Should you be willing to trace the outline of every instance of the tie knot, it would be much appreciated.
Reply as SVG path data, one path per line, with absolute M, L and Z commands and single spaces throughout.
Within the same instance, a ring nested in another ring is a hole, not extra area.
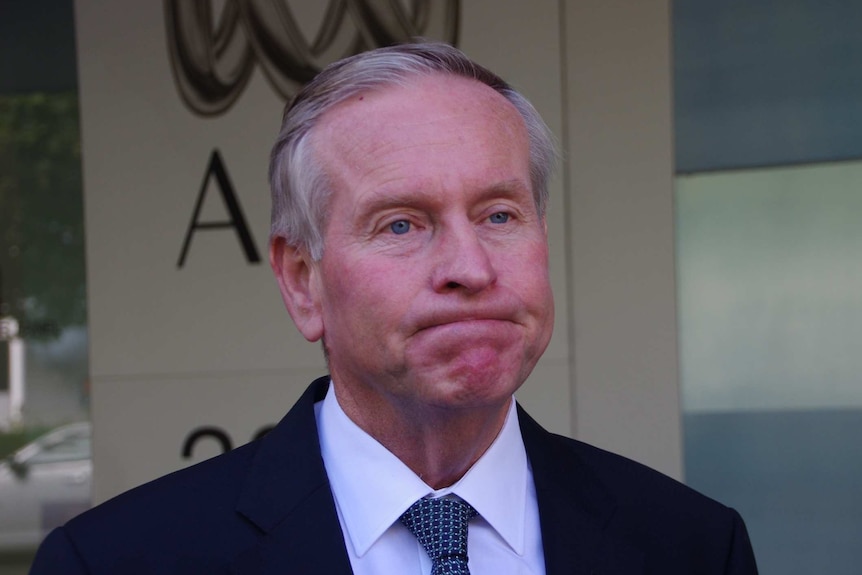
M 415 503 L 401 516 L 400 520 L 421 544 L 432 561 L 432 575 L 457 574 L 467 574 L 467 522 L 478 514 L 476 510 L 467 503 L 460 500 L 439 498 L 437 499 L 421 499 Z

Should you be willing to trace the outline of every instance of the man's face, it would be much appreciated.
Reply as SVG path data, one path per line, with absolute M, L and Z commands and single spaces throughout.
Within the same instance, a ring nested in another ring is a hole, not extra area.
M 512 105 L 487 86 L 466 79 L 437 75 L 363 94 L 327 112 L 313 134 L 313 144 L 333 187 L 324 233 L 324 256 L 310 266 L 309 283 L 319 328 L 329 354 L 329 366 L 339 393 L 361 406 L 381 402 L 409 410 L 428 407 L 450 409 L 505 406 L 512 393 L 522 384 L 547 346 L 553 327 L 553 302 L 548 273 L 548 253 L 545 222 L 537 213 L 530 181 L 528 137 L 523 121 Z

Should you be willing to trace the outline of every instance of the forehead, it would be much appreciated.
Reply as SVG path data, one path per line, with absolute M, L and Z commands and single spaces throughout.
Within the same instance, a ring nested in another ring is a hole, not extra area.
M 492 88 L 476 80 L 455 75 L 439 73 L 428 73 L 405 78 L 399 83 L 384 85 L 357 93 L 336 105 L 324 113 L 315 131 L 324 132 L 328 128 L 345 121 L 354 124 L 364 125 L 363 118 L 369 119 L 367 124 L 372 125 L 380 119 L 378 115 L 386 116 L 392 119 L 400 118 L 417 120 L 416 125 L 421 124 L 422 114 L 443 111 L 453 114 L 468 113 L 494 123 L 521 122 L 520 115 L 508 100 Z
M 429 178 L 443 184 L 447 178 L 462 185 L 465 180 L 510 180 L 523 178 L 525 187 L 529 187 L 529 141 L 523 119 L 513 105 L 493 89 L 472 79 L 440 74 L 432 74 L 411 79 L 400 85 L 387 86 L 357 94 L 325 113 L 313 133 L 312 139 L 315 153 L 329 176 L 354 189 L 407 179 L 416 184 Z

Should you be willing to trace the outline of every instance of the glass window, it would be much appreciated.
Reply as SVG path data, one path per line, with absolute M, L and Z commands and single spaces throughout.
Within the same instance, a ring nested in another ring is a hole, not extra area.
M 674 0 L 677 179 L 676 184 L 677 252 L 680 355 L 684 414 L 686 482 L 698 489 L 738 509 L 746 520 L 762 574 L 857 573 L 862 562 L 862 498 L 859 486 L 862 480 L 862 353 L 862 126 L 862 70 L 857 63 L 862 44 L 858 28 L 862 5 L 852 0 L 749 0 L 743 1 Z
M 25 573 L 45 530 L 89 506 L 90 466 L 89 424 L 67 425 L 89 419 L 83 212 L 73 13 L 73 0 L 49 0 L 42 2 L 4 2 L 0 19 L 0 166 L 0 416 L 0 459 L 4 459 L 0 482 L 0 573 Z M 35 463 L 74 462 L 73 481 L 62 480 L 55 466 Z
M 27 464 L 47 463 L 91 459 L 91 440 L 89 424 L 74 424 L 59 429 L 40 441 L 37 449 L 30 458 L 26 460 Z

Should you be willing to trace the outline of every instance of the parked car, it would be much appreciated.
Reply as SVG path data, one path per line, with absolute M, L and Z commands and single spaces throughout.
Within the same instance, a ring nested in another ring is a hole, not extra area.
M 89 423 L 74 423 L 57 428 L 35 440 L 0 462 L 0 552 L 5 551 L 34 549 L 51 529 L 62 524 L 91 506 L 91 479 L 92 475 L 91 428 Z

